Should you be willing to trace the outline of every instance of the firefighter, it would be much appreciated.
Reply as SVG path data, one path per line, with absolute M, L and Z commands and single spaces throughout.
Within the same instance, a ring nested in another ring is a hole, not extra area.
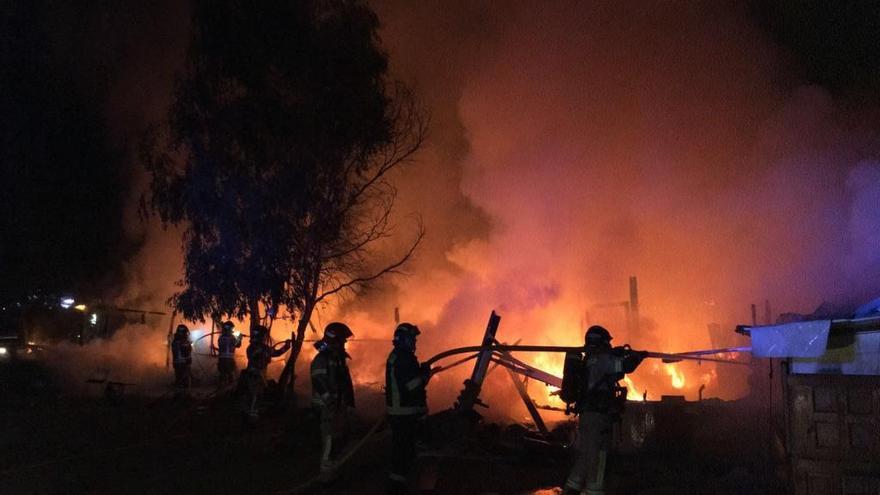
M 339 441 L 345 433 L 348 409 L 355 406 L 352 380 L 346 360 L 351 358 L 345 350 L 346 341 L 354 335 L 348 326 L 339 322 L 333 322 L 325 326 L 323 338 L 314 344 L 318 352 L 311 364 L 310 371 L 312 390 L 312 404 L 320 418 L 320 431 L 322 443 L 322 453 L 320 466 L 321 476 L 327 479 L 332 475 L 334 466 L 332 458 L 335 449 L 339 451 Z
M 427 414 L 426 387 L 431 375 L 430 368 L 420 364 L 415 354 L 417 337 L 420 333 L 418 327 L 410 323 L 401 323 L 396 328 L 393 339 L 393 348 L 386 362 L 386 409 L 388 421 L 392 431 L 391 469 L 389 475 L 387 493 L 392 494 L 400 494 L 407 493 L 407 479 L 416 455 L 415 446 L 417 430 L 420 418 Z
M 604 494 L 604 477 L 607 457 L 610 446 L 612 423 L 618 419 L 625 403 L 626 389 L 617 384 L 626 374 L 633 372 L 648 354 L 644 352 L 634 351 L 627 346 L 611 348 L 611 334 L 602 326 L 591 326 L 585 334 L 585 354 L 566 355 L 566 365 L 563 377 L 564 400 L 575 399 L 574 412 L 579 414 L 577 448 L 578 454 L 565 484 L 563 495 L 599 495 Z
M 242 374 L 248 393 L 248 400 L 247 415 L 250 421 L 255 421 L 258 417 L 257 402 L 265 387 L 265 378 L 266 370 L 272 358 L 284 354 L 291 347 L 291 340 L 286 340 L 281 347 L 277 349 L 268 344 L 269 332 L 265 326 L 257 325 L 251 332 L 249 345 L 246 351 L 248 362 L 247 368 Z
M 231 321 L 226 321 L 221 325 L 222 331 L 217 343 L 218 357 L 219 387 L 224 387 L 233 383 L 236 369 L 235 356 L 235 349 L 240 347 L 242 343 L 242 334 L 235 332 L 234 325 Z
M 192 344 L 188 327 L 184 323 L 177 326 L 171 345 L 171 349 L 173 364 L 175 375 L 175 393 L 179 396 L 187 395 L 191 382 Z

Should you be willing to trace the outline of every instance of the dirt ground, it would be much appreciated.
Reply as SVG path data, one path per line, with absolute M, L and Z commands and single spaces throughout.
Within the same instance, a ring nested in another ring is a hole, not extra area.
M 318 423 L 306 408 L 268 409 L 255 426 L 243 423 L 234 398 L 227 394 L 213 394 L 211 389 L 195 390 L 193 399 L 175 400 L 169 395 L 149 398 L 128 393 L 116 402 L 102 397 L 74 397 L 63 394 L 50 374 L 36 364 L 0 368 L 2 398 L 0 409 L 0 494 L 55 494 L 218 493 L 276 494 L 280 493 L 383 494 L 390 443 L 387 428 L 379 428 L 351 458 L 331 484 L 315 484 L 296 492 L 317 473 L 319 452 Z M 523 440 L 522 428 L 486 424 L 475 435 L 446 444 L 425 445 L 420 454 L 416 483 L 423 494 L 551 494 L 564 481 L 571 453 L 561 448 Z M 760 462 L 749 464 L 695 451 L 674 450 L 674 454 L 659 452 L 612 456 L 608 471 L 609 494 L 715 494 L 770 493 Z M 359 441 L 381 415 L 381 396 L 374 391 L 358 393 L 362 400 L 352 422 L 349 446 Z

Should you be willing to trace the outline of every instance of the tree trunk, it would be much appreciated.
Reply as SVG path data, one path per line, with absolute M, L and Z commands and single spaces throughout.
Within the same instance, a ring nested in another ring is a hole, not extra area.
M 250 315 L 250 329 L 252 334 L 255 328 L 260 325 L 260 317 L 259 302 L 258 298 L 250 298 L 248 302 Z
M 298 322 L 295 336 L 288 359 L 279 378 L 279 387 L 286 392 L 292 392 L 295 384 L 295 375 L 294 370 L 297 359 L 301 352 L 309 322 L 313 311 L 314 305 L 309 305 L 303 311 Z

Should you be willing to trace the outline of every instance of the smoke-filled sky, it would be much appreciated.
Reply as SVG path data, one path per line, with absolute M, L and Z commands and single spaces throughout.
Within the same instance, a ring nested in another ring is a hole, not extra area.
M 672 352 L 711 345 L 705 324 L 748 322 L 748 304 L 769 300 L 774 310 L 808 312 L 825 299 L 858 301 L 880 292 L 880 122 L 877 118 L 880 63 L 873 43 L 880 13 L 867 7 L 742 5 L 738 2 L 568 2 L 390 1 L 374 1 L 394 76 L 414 87 L 433 117 L 429 140 L 416 162 L 399 173 L 398 231 L 404 243 L 416 213 L 423 217 L 428 236 L 405 277 L 388 281 L 362 297 L 332 304 L 319 317 L 342 317 L 354 322 L 356 335 L 383 337 L 390 334 L 393 307 L 425 329 L 424 352 L 476 342 L 492 308 L 502 313 L 501 339 L 540 343 L 577 344 L 586 322 L 607 322 L 618 342 Z M 163 304 L 180 272 L 177 235 L 138 220 L 135 203 L 145 179 L 133 152 L 140 132 L 164 113 L 188 35 L 187 9 L 183 2 L 62 6 L 50 2 L 3 8 L 14 35 L 4 38 L 4 57 L 14 53 L 22 67 L 38 64 L 41 73 L 68 82 L 76 102 L 89 110 L 97 135 L 87 144 L 110 155 L 99 164 L 74 161 L 79 144 L 26 141 L 15 146 L 58 147 L 56 167 L 82 169 L 79 179 L 39 190 L 30 207 L 69 220 L 10 242 L 10 234 L 27 222 L 16 216 L 5 222 L 3 264 L 25 267 L 40 264 L 27 255 L 29 243 L 74 241 L 90 264 L 88 273 L 68 267 L 68 288 L 86 280 L 94 292 L 142 304 Z M 628 276 L 639 276 L 643 322 L 641 335 L 627 335 L 618 313 L 590 309 L 593 304 L 626 300 Z M 108 211 L 88 202 L 79 207 L 58 195 L 74 185 L 106 200 L 119 218 L 104 219 Z M 18 109 L 31 122 L 52 122 L 56 104 L 19 88 L 40 105 Z M 26 192 L 33 178 L 4 154 L 4 175 Z M 640 383 L 669 388 L 665 370 L 646 369 Z M 695 387 L 712 380 L 710 369 L 691 369 Z M 82 235 L 100 217 L 109 235 Z M 57 87 L 40 89 L 57 99 Z M 116 177 L 106 185 L 91 177 Z M 14 82 L 22 71 L 3 74 Z M 64 259 L 63 248 L 47 255 Z
M 444 347 L 460 345 L 463 332 L 476 343 L 489 310 L 496 307 L 504 316 L 501 335 L 535 342 L 575 344 L 582 336 L 585 313 L 592 304 L 627 299 L 627 276 L 639 276 L 645 322 L 642 335 L 627 335 L 614 314 L 592 312 L 589 318 L 618 325 L 611 331 L 635 346 L 679 350 L 711 345 L 705 324 L 749 322 L 749 303 L 769 300 L 775 310 L 808 312 L 824 299 L 857 301 L 878 292 L 880 265 L 880 172 L 874 101 L 861 95 L 860 81 L 820 74 L 799 57 L 823 57 L 825 53 L 800 54 L 803 45 L 782 46 L 766 23 L 787 21 L 786 12 L 753 11 L 717 3 L 667 3 L 520 2 L 504 8 L 471 2 L 422 2 L 402 7 L 394 2 L 379 7 L 394 70 L 418 88 L 435 115 L 434 138 L 419 165 L 402 177 L 405 202 L 400 209 L 424 212 L 430 240 L 396 299 L 404 315 L 431 323 Z M 831 46 L 837 33 L 825 32 Z

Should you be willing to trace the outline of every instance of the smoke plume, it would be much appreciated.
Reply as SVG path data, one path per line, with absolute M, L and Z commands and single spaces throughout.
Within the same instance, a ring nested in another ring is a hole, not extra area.
M 414 212 L 422 216 L 428 235 L 406 276 L 388 279 L 368 293 L 331 302 L 314 319 L 318 327 L 336 318 L 349 322 L 358 338 L 390 339 L 394 310 L 423 329 L 421 357 L 447 348 L 477 344 L 492 308 L 503 316 L 498 339 L 533 344 L 580 345 L 586 324 L 606 323 L 618 343 L 670 353 L 711 346 L 707 323 L 719 323 L 726 329 L 750 321 L 749 304 L 768 300 L 776 311 L 809 311 L 825 299 L 860 299 L 877 293 L 880 272 L 878 135 L 867 117 L 876 109 L 847 107 L 823 89 L 798 79 L 794 61 L 736 3 L 552 2 L 482 2 L 462 1 L 376 2 L 394 75 L 414 87 L 432 116 L 431 135 L 417 162 L 398 174 L 398 238 L 383 246 L 390 253 L 404 245 Z M 664 393 L 682 393 L 693 399 L 702 384 L 707 396 L 734 398 L 747 393 L 745 372 L 720 375 L 714 365 L 646 363 L 633 377 L 632 384 L 653 399 Z M 144 290 L 168 297 L 179 272 L 178 233 L 155 231 L 146 236 L 127 294 L 136 300 Z M 360 382 L 380 382 L 388 343 L 365 341 L 352 343 L 354 373 Z M 629 275 L 639 276 L 642 320 L 639 334 L 628 335 L 621 313 L 594 308 L 597 304 L 627 300 Z M 436 378 L 431 394 L 434 407 L 446 406 L 465 372 Z M 488 397 L 511 414 L 508 377 L 496 371 Z M 561 374 L 561 356 L 531 356 L 529 360 Z M 278 322 L 273 330 L 279 339 L 290 332 L 289 322 Z M 170 81 L 163 81 L 155 91 L 170 93 Z

